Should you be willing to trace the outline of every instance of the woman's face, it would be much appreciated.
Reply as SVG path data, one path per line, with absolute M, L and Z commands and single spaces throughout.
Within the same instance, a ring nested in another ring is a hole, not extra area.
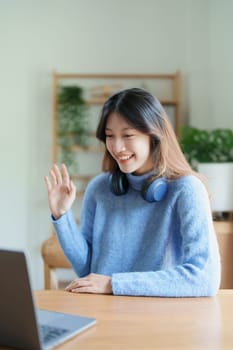
M 150 137 L 147 135 L 135 129 L 129 124 L 125 120 L 125 119 L 115 112 L 114 112 L 109 115 L 107 120 L 105 134 L 106 132 L 106 145 L 107 149 L 111 155 L 116 161 L 121 171 L 125 173 L 133 173 L 137 175 L 143 174 L 153 169 L 153 164 L 151 155 L 150 144 Z

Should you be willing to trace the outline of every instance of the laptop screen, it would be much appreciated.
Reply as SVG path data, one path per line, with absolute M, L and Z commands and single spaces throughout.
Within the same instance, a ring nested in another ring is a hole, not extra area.
M 35 310 L 33 299 L 33 294 L 31 290 L 30 283 L 25 254 L 19 251 L 0 250 L 0 276 L 1 280 L 0 297 L 0 345 L 27 350 L 35 350 L 50 349 L 88 328 L 96 323 L 96 319 L 87 317 L 43 310 Z M 47 332 L 46 335 L 41 333 Z

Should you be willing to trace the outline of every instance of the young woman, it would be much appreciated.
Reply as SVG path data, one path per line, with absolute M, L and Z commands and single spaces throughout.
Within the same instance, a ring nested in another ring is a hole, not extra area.
M 175 297 L 212 296 L 218 291 L 220 280 L 220 261 L 218 247 L 213 226 L 208 194 L 200 176 L 191 169 L 180 148 L 172 128 L 159 101 L 147 91 L 135 87 L 117 93 L 109 98 L 103 107 L 96 135 L 105 145 L 105 152 L 103 162 L 103 173 L 95 177 L 86 188 L 82 210 L 80 227 L 77 226 L 70 207 L 75 199 L 75 187 L 69 176 L 65 165 L 61 165 L 61 171 L 56 164 L 51 168 L 50 175 L 45 178 L 48 191 L 49 204 L 52 215 L 52 221 L 62 248 L 78 276 L 66 289 L 71 292 L 97 293 L 128 295 Z

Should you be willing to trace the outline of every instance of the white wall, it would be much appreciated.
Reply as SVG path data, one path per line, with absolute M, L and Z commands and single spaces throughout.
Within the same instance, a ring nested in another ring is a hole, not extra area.
M 0 205 L 1 219 L 0 246 L 24 249 L 28 255 L 34 288 L 43 288 L 43 273 L 40 252 L 41 243 L 50 234 L 50 227 L 46 193 L 43 178 L 50 166 L 51 130 L 51 73 L 54 68 L 60 72 L 132 72 L 173 72 L 178 69 L 182 70 L 184 79 L 183 84 L 182 111 L 185 119 L 189 115 L 191 122 L 199 126 L 231 126 L 231 91 L 230 87 L 232 72 L 231 58 L 233 53 L 230 38 L 233 27 L 230 15 L 232 11 L 232 2 L 225 0 L 143 0 L 44 0 L 40 1 L 26 0 L 0 0 L 0 109 L 1 175 L 0 188 L 1 198 Z M 219 82 L 223 91 L 219 92 L 218 86 Z M 224 52 L 223 57 L 219 51 Z
M 189 121 L 195 126 L 201 126 L 205 127 L 207 120 L 206 116 L 209 115 L 210 94 L 209 87 L 209 73 L 210 51 L 210 39 L 211 35 L 209 27 L 210 8 L 209 1 L 191 1 L 191 5 L 189 7 L 187 17 L 187 34 L 186 38 L 187 48 L 187 63 L 186 82 L 188 91 Z
M 233 94 L 233 39 L 232 41 L 233 25 L 232 17 L 233 11 L 233 0 L 225 0 L 223 3 L 219 0 L 212 0 L 210 27 L 211 29 L 210 52 L 211 63 L 210 66 L 211 71 L 210 73 L 211 81 L 210 79 L 211 108 L 213 123 L 216 125 L 220 125 L 224 127 L 229 127 L 233 128 L 232 108 Z
M 232 63 L 233 57 L 233 43 L 232 39 L 233 25 L 232 17 L 233 9 L 233 4 L 232 0 L 210 0 L 198 1 L 192 0 L 189 9 L 189 30 L 187 39 L 188 45 L 188 69 L 189 89 L 190 93 L 189 100 L 190 121 L 193 125 L 205 128 L 215 128 L 220 127 L 233 128 L 232 113 L 232 104 L 233 94 L 232 90 L 233 76 L 233 67 Z

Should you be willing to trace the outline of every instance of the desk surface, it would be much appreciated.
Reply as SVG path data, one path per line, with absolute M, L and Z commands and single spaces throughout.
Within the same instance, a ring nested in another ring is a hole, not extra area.
M 68 312 L 97 318 L 97 324 L 59 347 L 58 349 L 83 350 L 138 349 L 152 350 L 157 349 L 187 350 L 218 349 L 233 349 L 233 290 L 223 290 L 214 298 L 160 298 L 138 297 L 126 297 L 105 295 L 75 294 L 62 291 L 35 291 L 35 299 L 37 307 L 63 312 Z

